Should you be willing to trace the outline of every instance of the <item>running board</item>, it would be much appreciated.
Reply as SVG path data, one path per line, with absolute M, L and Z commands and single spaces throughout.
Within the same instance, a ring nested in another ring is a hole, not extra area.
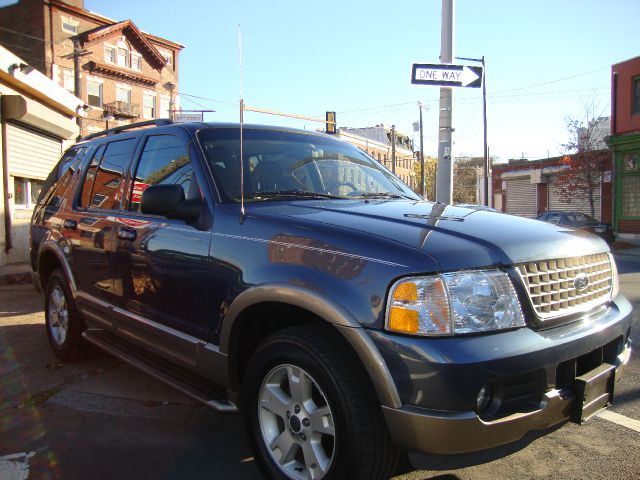
M 81 334 L 87 341 L 108 352 L 114 356 L 180 391 L 198 401 L 222 413 L 237 413 L 238 409 L 235 404 L 224 398 L 223 390 L 215 388 L 192 374 L 172 365 L 101 329 L 88 329 Z

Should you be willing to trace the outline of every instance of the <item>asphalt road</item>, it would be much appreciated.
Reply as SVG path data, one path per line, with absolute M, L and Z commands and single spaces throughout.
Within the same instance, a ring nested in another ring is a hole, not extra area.
M 0 480 L 45 479 L 189 479 L 260 478 L 244 437 L 240 416 L 217 414 L 101 352 L 78 364 L 61 364 L 50 351 L 45 334 L 41 298 L 30 285 L 0 286 Z M 640 478 L 640 356 L 637 349 L 623 379 L 617 384 L 615 404 L 608 410 L 618 415 L 594 418 L 583 425 L 567 424 L 544 435 L 531 435 L 511 446 L 478 454 L 442 457 L 412 456 L 413 463 L 421 469 L 405 465 L 398 473 L 396 480 L 422 479 L 636 479 Z M 640 257 L 617 256 L 622 290 L 634 305 L 633 345 L 640 345 Z

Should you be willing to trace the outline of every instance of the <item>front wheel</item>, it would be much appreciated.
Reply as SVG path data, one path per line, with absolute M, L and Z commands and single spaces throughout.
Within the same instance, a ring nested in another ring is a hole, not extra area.
M 249 437 L 259 466 L 268 478 L 291 479 L 386 478 L 392 473 L 398 459 L 398 451 L 390 440 L 375 393 L 365 378 L 366 374 L 338 334 L 327 325 L 315 325 L 288 329 L 271 335 L 258 348 L 249 362 L 243 393 L 243 409 Z

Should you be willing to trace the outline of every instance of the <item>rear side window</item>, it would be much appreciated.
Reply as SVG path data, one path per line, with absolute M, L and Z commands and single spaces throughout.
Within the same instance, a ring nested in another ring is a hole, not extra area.
M 121 205 L 123 194 L 123 186 L 127 169 L 130 163 L 136 144 L 135 138 L 107 143 L 99 147 L 96 151 L 88 170 L 83 187 L 80 203 L 82 207 L 109 210 L 118 210 Z
M 141 196 L 145 189 L 152 185 L 163 184 L 177 184 L 182 186 L 186 198 L 191 198 L 191 187 L 193 179 L 193 169 L 185 146 L 179 138 L 173 135 L 148 136 L 138 164 L 132 186 L 129 208 L 130 211 L 139 212 Z
M 66 151 L 56 166 L 50 173 L 43 185 L 37 198 L 37 203 L 57 207 L 72 177 L 83 158 L 87 148 L 83 146 L 81 147 L 73 147 Z

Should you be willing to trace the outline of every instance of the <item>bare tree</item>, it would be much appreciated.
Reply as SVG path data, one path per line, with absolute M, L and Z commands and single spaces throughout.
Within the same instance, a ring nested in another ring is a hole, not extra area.
M 437 158 L 425 156 L 424 160 L 425 168 L 425 183 L 426 185 L 425 198 L 433 200 L 435 199 L 435 190 L 434 192 Z M 414 163 L 414 172 L 416 180 L 414 189 L 418 194 L 420 190 L 421 166 L 419 160 Z
M 569 135 L 569 140 L 563 147 L 566 153 L 562 160 L 562 164 L 566 167 L 558 176 L 556 184 L 564 201 L 587 200 L 589 205 L 591 216 L 595 218 L 595 194 L 600 189 L 604 173 L 608 166 L 609 153 L 603 139 L 608 132 L 609 119 L 604 117 L 597 117 L 593 114 L 595 110 L 593 102 L 590 106 L 586 106 L 584 118 L 567 118 L 567 128 Z

